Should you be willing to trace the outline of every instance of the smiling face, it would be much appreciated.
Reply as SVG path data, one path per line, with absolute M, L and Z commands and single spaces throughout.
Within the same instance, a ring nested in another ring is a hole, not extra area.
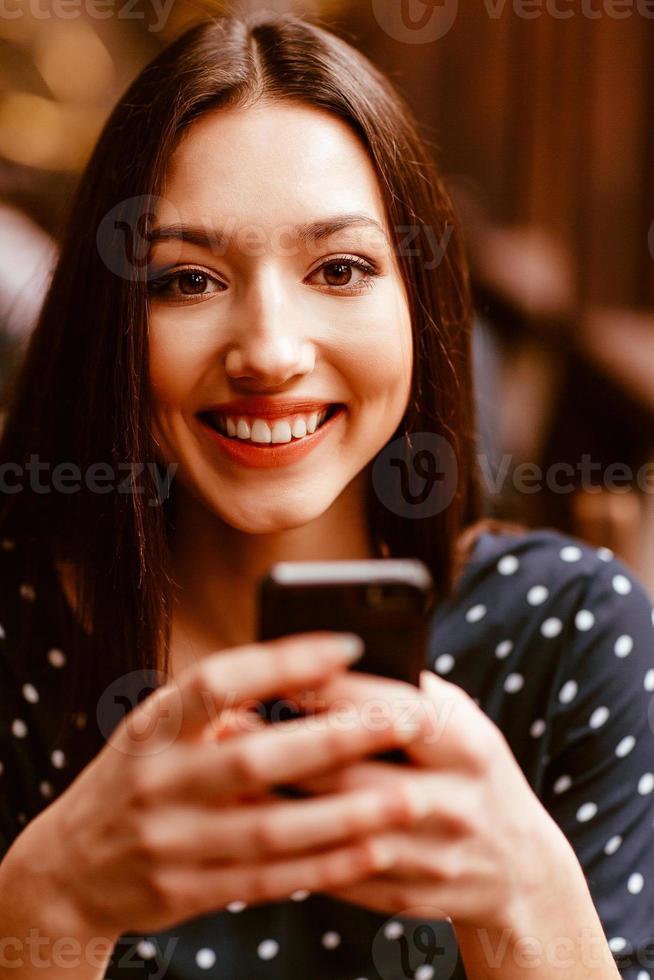
M 163 462 L 178 462 L 177 482 L 220 519 L 247 533 L 264 533 L 300 526 L 317 518 L 332 505 L 393 435 L 409 403 L 413 349 L 408 298 L 394 252 L 375 171 L 361 143 L 345 123 L 325 111 L 294 104 L 272 103 L 244 109 L 217 110 L 202 117 L 188 129 L 172 157 L 158 206 L 150 288 L 149 341 L 155 436 Z M 294 410 L 265 427 L 267 407 L 294 401 L 345 407 L 304 443 L 298 415 L 311 416 Z M 210 427 L 221 422 L 205 412 L 223 402 L 263 398 L 254 411 L 228 411 L 235 424 L 244 419 L 236 436 L 228 422 L 220 435 Z M 362 220 L 336 231 L 326 223 L 356 213 Z M 273 443 L 256 445 L 270 427 Z M 179 226 L 201 233 L 179 238 Z M 238 439 L 248 431 L 255 442 Z

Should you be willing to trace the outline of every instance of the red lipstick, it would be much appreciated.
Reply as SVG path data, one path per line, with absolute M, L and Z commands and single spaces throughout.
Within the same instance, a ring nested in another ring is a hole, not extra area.
M 301 459 L 327 439 L 334 429 L 340 425 L 340 421 L 346 412 L 345 406 L 338 404 L 333 414 L 325 420 L 321 426 L 312 433 L 298 439 L 293 438 L 288 443 L 257 443 L 225 435 L 213 428 L 203 416 L 205 412 L 196 416 L 203 432 L 223 453 L 229 459 L 244 466 L 252 468 L 272 468 L 291 464 Z M 288 402 L 282 412 L 276 414 L 289 414 Z M 317 407 L 316 403 L 309 403 L 314 411 Z M 207 410 L 225 412 L 224 408 Z M 257 412 L 257 417 L 266 418 Z M 319 407 L 324 407 L 325 403 L 321 403 Z M 301 410 L 294 407 L 295 412 Z
M 264 396 L 254 396 L 250 397 L 244 397 L 206 407 L 202 412 L 215 412 L 233 417 L 242 416 L 249 416 L 259 418 L 263 420 L 319 411 L 335 403 L 327 399 L 320 400 L 320 401 L 305 399 L 282 400 Z

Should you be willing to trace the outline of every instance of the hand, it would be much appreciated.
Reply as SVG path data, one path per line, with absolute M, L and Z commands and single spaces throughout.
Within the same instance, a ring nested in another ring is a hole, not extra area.
M 385 790 L 390 800 L 397 793 L 406 796 L 410 784 L 422 810 L 409 826 L 379 836 L 392 855 L 392 865 L 383 873 L 348 886 L 328 890 L 335 897 L 391 914 L 419 906 L 434 909 L 433 918 L 449 918 L 453 923 L 502 928 L 518 921 L 519 909 L 548 886 L 548 874 L 569 858 L 571 850 L 561 831 L 531 789 L 500 730 L 461 688 L 425 670 L 421 676 L 421 693 L 416 689 L 414 718 L 421 718 L 421 733 L 403 748 L 411 765 L 396 765 L 372 760 L 351 764 L 339 771 L 302 781 L 300 788 L 318 795 L 367 787 Z M 407 704 L 407 687 L 390 680 L 350 672 L 333 678 L 317 694 L 322 708 L 344 699 L 363 712 L 366 704 L 382 701 Z
M 247 723 L 247 703 L 291 694 L 341 674 L 350 661 L 331 633 L 312 633 L 244 646 L 213 654 L 183 671 L 176 680 L 157 689 L 123 718 L 99 753 L 64 792 L 31 823 L 15 842 L 25 874 L 47 885 L 44 893 L 57 895 L 85 929 L 94 928 L 116 936 L 127 930 L 156 931 L 239 900 L 258 902 L 285 898 L 296 889 L 323 890 L 345 886 L 385 868 L 387 854 L 374 835 L 413 819 L 411 798 L 401 793 L 389 798 L 384 789 L 357 786 L 317 799 L 291 801 L 275 797 L 274 787 L 298 781 L 403 743 L 405 735 L 392 721 L 371 731 L 354 715 L 351 725 L 335 727 L 326 715 L 252 728 Z

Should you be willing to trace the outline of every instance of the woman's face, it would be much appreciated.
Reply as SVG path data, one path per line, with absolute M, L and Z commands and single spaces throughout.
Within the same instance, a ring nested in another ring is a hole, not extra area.
M 241 110 L 219 110 L 203 116 L 188 129 L 170 161 L 165 186 L 157 208 L 153 250 L 149 324 L 150 370 L 157 441 L 163 461 L 178 463 L 177 480 L 219 518 L 246 533 L 272 532 L 305 524 L 324 513 L 393 435 L 409 403 L 413 349 L 408 299 L 394 252 L 375 171 L 358 139 L 344 123 L 327 112 L 293 104 L 274 103 Z M 355 213 L 368 220 L 325 233 L 325 224 Z M 343 408 L 321 426 L 322 410 L 335 404 Z M 179 225 L 189 230 L 181 240 Z M 238 398 L 243 404 L 224 407 Z

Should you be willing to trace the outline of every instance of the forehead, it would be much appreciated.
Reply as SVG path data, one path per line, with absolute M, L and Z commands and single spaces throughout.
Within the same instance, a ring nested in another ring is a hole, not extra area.
M 217 110 L 206 114 L 189 127 L 170 159 L 158 213 L 159 221 L 166 221 L 166 201 L 178 219 L 233 221 L 239 225 L 253 223 L 273 226 L 332 213 L 363 211 L 387 227 L 383 200 L 374 168 L 361 142 L 346 123 L 326 111 L 294 103 L 267 103 L 244 109 Z

